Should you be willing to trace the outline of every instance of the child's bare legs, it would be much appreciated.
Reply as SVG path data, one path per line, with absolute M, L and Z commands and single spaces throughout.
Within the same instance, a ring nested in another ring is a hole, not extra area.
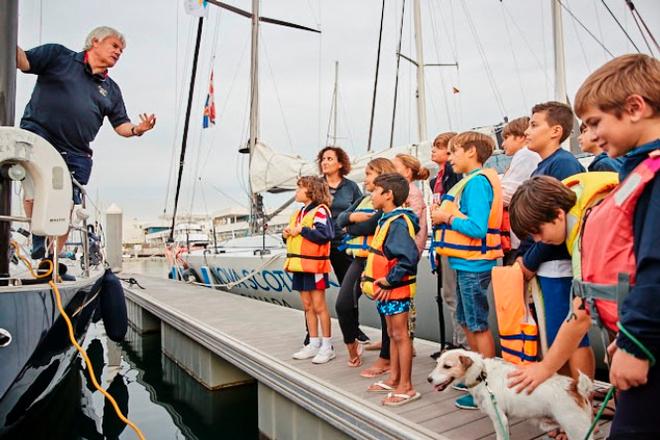
M 495 355 L 495 345 L 494 340 L 492 334 L 488 329 L 483 331 L 475 332 L 473 333 L 476 345 L 476 351 L 486 358 L 493 358 Z
M 466 337 L 468 345 L 470 350 L 475 351 L 477 351 L 477 341 L 473 332 L 469 331 L 467 327 L 466 326 L 462 326 L 463 331 Z
M 320 321 L 322 336 L 328 338 L 331 336 L 331 327 L 330 316 L 328 311 L 326 302 L 325 297 L 325 290 L 315 290 L 311 292 L 312 307 L 315 317 Z M 311 334 L 310 330 L 310 336 L 315 337 Z
M 318 338 L 318 318 L 316 314 L 313 306 L 312 293 L 309 291 L 301 291 L 300 293 L 303 306 L 305 312 L 305 316 L 307 323 L 308 331 L 311 338 Z
M 595 375 L 595 357 L 591 347 L 580 347 L 570 356 L 568 363 L 570 369 L 570 373 L 573 378 L 577 379 L 580 372 L 587 375 L 589 378 L 593 379 Z
M 392 350 L 392 356 L 396 356 L 396 362 L 392 357 L 392 369 L 397 368 L 399 377 L 398 386 L 395 393 L 409 393 L 412 389 L 411 377 L 412 359 L 412 344 L 408 330 L 408 312 L 397 314 L 389 317 L 389 322 L 392 329 L 390 336 L 395 350 Z

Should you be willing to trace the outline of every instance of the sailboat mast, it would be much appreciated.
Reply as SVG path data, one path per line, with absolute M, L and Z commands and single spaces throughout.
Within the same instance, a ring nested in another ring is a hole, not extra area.
M 18 15 L 18 4 L 17 0 L 0 1 L 0 28 L 7 29 L 0 34 L 0 59 L 6 60 L 0 66 L 0 126 L 14 126 L 15 110 L 16 78 L 16 58 Z M 7 221 L 0 221 L 0 241 L 6 248 L 0 250 L 0 277 L 9 278 L 9 254 L 8 249 L 11 236 L 10 229 L 11 224 Z M 11 181 L 3 172 L 0 176 L 0 215 L 11 216 Z M 6 285 L 7 281 L 0 281 L 0 285 Z
M 555 100 L 563 103 L 567 103 L 566 71 L 565 68 L 565 56 L 563 32 L 562 13 L 560 3 L 556 0 L 551 0 L 552 17 L 554 56 L 555 82 Z
M 421 15 L 420 0 L 414 0 L 413 4 L 414 12 L 415 40 L 417 72 L 417 92 L 416 92 L 418 140 L 420 142 L 427 139 L 427 122 L 426 107 L 425 84 L 424 70 L 423 47 L 422 36 Z
M 259 135 L 259 79 L 258 68 L 259 46 L 259 0 L 252 0 L 251 31 L 251 56 L 250 73 L 251 77 L 250 90 L 250 110 L 249 133 L 248 149 L 249 155 L 248 168 L 251 169 L 254 149 L 257 143 Z M 251 179 L 248 177 L 248 189 L 250 196 L 250 229 L 252 233 L 257 232 L 258 227 L 257 214 L 257 194 L 253 194 L 251 184 Z
M 171 242 L 174 240 L 174 233 L 181 185 L 186 153 L 191 112 L 194 95 L 195 81 L 203 27 L 203 17 L 198 18 L 196 39 L 190 83 L 185 119 L 182 140 L 182 145 L 180 154 L 179 167 L 175 197 L 172 218 L 170 233 L 168 241 Z
M 338 79 L 339 65 L 339 61 L 335 61 L 335 80 L 333 98 L 333 145 L 337 145 L 337 132 L 338 110 Z

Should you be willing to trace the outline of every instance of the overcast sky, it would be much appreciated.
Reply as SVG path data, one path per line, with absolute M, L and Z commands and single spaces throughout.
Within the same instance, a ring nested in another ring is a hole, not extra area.
M 184 14 L 183 0 L 104 1 L 100 0 L 20 0 L 19 45 L 26 49 L 45 43 L 58 43 L 80 51 L 88 31 L 101 24 L 118 28 L 127 38 L 127 48 L 110 75 L 121 87 L 129 115 L 135 122 L 141 112 L 155 113 L 159 120 L 154 130 L 140 138 L 124 139 L 115 134 L 107 120 L 93 144 L 95 164 L 88 190 L 104 204 L 118 203 L 128 218 L 153 219 L 172 206 L 175 174 L 171 169 L 173 153 L 178 160 L 197 19 Z M 261 15 L 322 29 L 322 35 L 263 23 L 261 34 L 261 141 L 278 150 L 311 159 L 326 140 L 334 76 L 334 61 L 338 59 L 340 95 L 338 141 L 352 156 L 366 152 L 382 1 L 375 0 L 270 0 L 262 2 Z M 451 128 L 458 131 L 528 114 L 532 104 L 554 98 L 550 0 L 422 0 L 424 63 L 459 63 L 457 67 L 430 67 L 426 69 L 428 137 Z M 245 192 L 247 157 L 236 152 L 247 140 L 250 31 L 250 20 L 212 6 L 205 21 L 180 208 L 202 213 L 247 203 Z M 373 148 L 380 149 L 389 145 L 401 0 L 386 1 Z M 571 98 L 588 73 L 612 57 L 564 10 L 568 94 Z M 562 1 L 614 56 L 636 51 L 599 0 Z M 415 102 L 415 71 L 407 61 L 401 60 L 395 136 L 395 146 L 417 141 Z M 649 52 L 623 0 L 606 1 L 640 51 Z M 216 127 L 202 131 L 201 122 L 211 65 L 215 72 Z M 660 0 L 635 0 L 637 9 L 658 39 L 660 18 Z M 401 53 L 415 58 L 411 0 L 407 0 Z M 28 101 L 36 77 L 18 73 L 17 121 Z M 250 0 L 225 0 L 232 5 L 249 10 Z M 266 204 L 273 208 L 282 197 L 267 197 Z M 198 182 L 193 199 L 193 180 Z

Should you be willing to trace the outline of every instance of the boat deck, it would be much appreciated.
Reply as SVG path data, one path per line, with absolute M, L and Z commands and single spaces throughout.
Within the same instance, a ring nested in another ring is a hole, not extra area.
M 324 365 L 315 365 L 308 361 L 294 361 L 290 355 L 299 348 L 304 334 L 304 319 L 301 311 L 278 306 L 203 287 L 134 274 L 121 274 L 136 278 L 145 289 L 134 287 L 127 289 L 127 298 L 171 325 L 252 376 L 350 436 L 355 438 L 478 439 L 495 438 L 493 426 L 489 418 L 480 411 L 460 410 L 454 406 L 454 400 L 462 394 L 453 390 L 436 392 L 425 379 L 436 363 L 429 357 L 438 347 L 438 343 L 415 339 L 417 355 L 413 363 L 413 381 L 415 389 L 423 394 L 421 399 L 397 408 L 384 407 L 380 403 L 385 395 L 366 392 L 367 386 L 375 380 L 358 376 L 359 369 L 346 367 L 347 358 L 337 321 L 332 319 L 332 329 L 337 358 Z M 523 420 L 515 419 L 511 421 L 511 439 L 542 439 L 545 435 L 535 426 Z M 367 351 L 363 356 L 366 366 L 377 358 L 377 352 Z M 609 425 L 605 422 L 599 428 L 596 438 L 605 438 Z M 373 340 L 379 338 L 380 330 L 362 327 Z

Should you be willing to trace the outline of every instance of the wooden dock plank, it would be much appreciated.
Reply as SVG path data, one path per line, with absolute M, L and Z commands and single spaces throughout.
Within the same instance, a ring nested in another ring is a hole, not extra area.
M 422 395 L 421 399 L 398 408 L 383 407 L 381 403 L 385 395 L 367 392 L 367 387 L 372 383 L 387 376 L 371 379 L 359 377 L 359 372 L 377 359 L 378 351 L 363 353 L 364 365 L 360 368 L 350 368 L 346 365 L 348 357 L 336 319 L 332 324 L 333 340 L 337 356 L 335 360 L 323 365 L 315 365 L 308 361 L 292 360 L 291 355 L 301 347 L 305 329 L 303 312 L 211 289 L 139 275 L 132 274 L 147 290 L 130 289 L 128 297 L 163 319 L 173 319 L 192 338 L 221 355 L 225 349 L 219 341 L 244 347 L 243 357 L 264 357 L 280 363 L 272 367 L 281 367 L 291 380 L 313 380 L 326 398 L 337 397 L 337 402 L 359 409 L 360 423 L 370 423 L 368 417 L 374 415 L 372 423 L 396 423 L 392 427 L 401 427 L 406 438 L 470 439 L 495 438 L 491 421 L 480 411 L 460 410 L 454 406 L 454 400 L 462 394 L 454 390 L 436 391 L 426 381 L 435 364 L 429 355 L 438 349 L 438 343 L 415 339 L 417 355 L 413 362 L 413 385 Z M 536 439 L 543 433 L 527 421 L 513 421 L 511 429 L 513 439 Z M 374 340 L 380 339 L 380 330 L 366 327 L 364 331 Z M 242 363 L 242 356 L 226 358 L 233 363 Z

